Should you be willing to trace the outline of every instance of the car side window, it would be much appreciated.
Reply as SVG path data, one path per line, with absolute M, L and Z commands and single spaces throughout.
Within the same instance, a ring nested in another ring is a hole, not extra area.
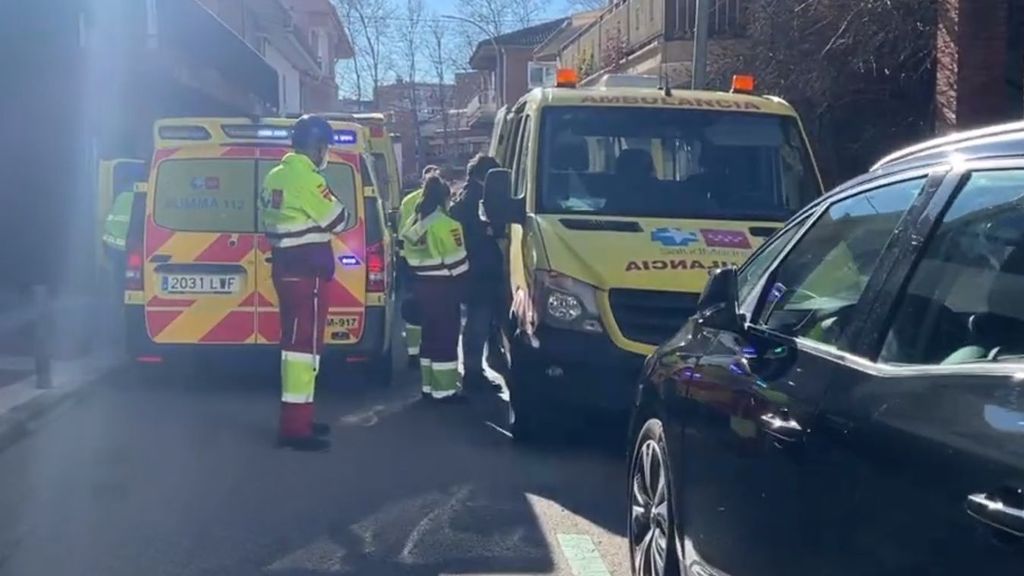
M 768 329 L 788 336 L 804 338 L 831 345 L 836 345 L 852 322 L 852 314 L 885 247 L 902 216 L 912 204 L 925 181 L 924 177 L 885 186 L 861 193 L 832 204 L 807 231 L 776 269 L 766 286 L 759 323 Z
M 525 115 L 523 121 L 515 158 L 516 174 L 514 179 L 513 196 L 517 197 L 521 197 L 525 194 L 525 190 L 529 169 L 530 138 L 531 120 L 531 116 Z
M 767 240 L 764 248 L 746 262 L 738 274 L 738 286 L 739 302 L 745 302 L 771 264 L 790 242 L 803 225 L 798 223 L 790 226 L 784 231 L 773 236 Z
M 986 362 L 1024 362 L 1024 170 L 978 171 L 971 174 L 943 217 L 899 300 L 894 318 L 878 360 L 892 364 L 945 365 Z

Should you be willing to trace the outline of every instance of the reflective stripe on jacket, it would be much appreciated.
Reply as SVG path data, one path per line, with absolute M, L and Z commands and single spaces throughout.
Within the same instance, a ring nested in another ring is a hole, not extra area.
M 116 250 L 125 250 L 134 194 L 133 192 L 123 192 L 117 195 L 111 208 L 105 219 L 102 240 L 105 245 Z
M 416 213 L 402 225 L 401 235 L 406 247 L 405 257 L 414 273 L 421 276 L 455 277 L 469 271 L 469 264 L 464 244 L 462 228 L 460 224 L 439 209 L 423 219 Z
M 345 207 L 335 196 L 308 156 L 296 153 L 286 154 L 280 164 L 269 172 L 263 183 L 260 200 L 264 231 L 273 248 L 288 248 L 308 244 L 329 243 L 333 234 L 344 230 L 348 222 L 349 214 Z

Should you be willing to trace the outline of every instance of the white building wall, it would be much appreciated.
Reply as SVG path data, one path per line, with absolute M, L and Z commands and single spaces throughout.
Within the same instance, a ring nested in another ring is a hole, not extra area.
M 265 46 L 265 59 L 277 70 L 279 77 L 279 110 L 281 114 L 301 113 L 302 109 L 301 104 L 301 83 L 299 71 L 279 52 L 268 42 Z

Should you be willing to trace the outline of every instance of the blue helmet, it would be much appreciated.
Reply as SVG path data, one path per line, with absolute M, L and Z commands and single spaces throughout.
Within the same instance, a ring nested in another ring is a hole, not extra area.
M 330 145 L 333 141 L 333 129 L 327 120 L 320 116 L 311 114 L 306 114 L 299 118 L 292 127 L 292 147 L 298 149 L 307 149 L 321 146 L 322 145 Z

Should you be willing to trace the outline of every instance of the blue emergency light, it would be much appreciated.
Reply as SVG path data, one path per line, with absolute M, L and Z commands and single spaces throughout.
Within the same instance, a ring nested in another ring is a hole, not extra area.
M 353 130 L 335 130 L 334 132 L 333 141 L 335 145 L 349 145 L 357 143 L 357 133 Z

